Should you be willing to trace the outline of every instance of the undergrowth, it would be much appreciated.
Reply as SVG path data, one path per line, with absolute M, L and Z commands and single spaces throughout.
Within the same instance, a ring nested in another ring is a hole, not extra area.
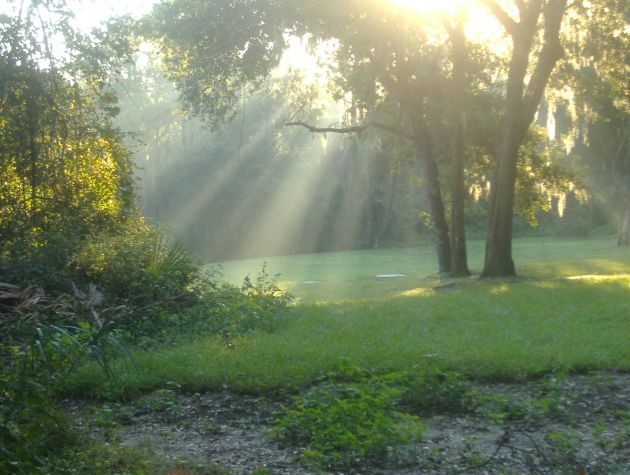
M 93 236 L 82 245 L 76 240 L 58 239 L 29 254 L 29 259 L 0 263 L 5 277 L 38 278 L 37 284 L 0 283 L 0 472 L 22 474 L 55 473 L 59 447 L 76 445 L 78 441 L 56 409 L 56 399 L 82 367 L 88 364 L 101 371 L 99 378 L 110 388 L 118 387 L 121 376 L 137 370 L 130 348 L 153 348 L 171 344 L 184 338 L 195 339 L 201 336 L 220 335 L 225 345 L 230 346 L 236 338 L 246 334 L 275 331 L 286 318 L 291 297 L 277 287 L 276 280 L 263 269 L 255 280 L 247 278 L 240 288 L 220 282 L 217 276 L 204 274 L 200 266 L 178 246 L 160 232 L 134 220 L 123 231 Z M 41 268 L 48 265 L 49 277 Z
M 307 447 L 303 452 L 302 457 L 304 461 L 324 469 L 343 470 L 362 465 L 388 462 L 393 448 L 399 445 L 412 444 L 421 438 L 424 427 L 416 416 L 399 411 L 396 406 L 400 396 L 400 390 L 377 380 L 358 383 L 343 383 L 321 384 L 301 395 L 293 398 L 292 404 L 277 421 L 271 436 L 280 443 Z
M 441 413 L 450 413 L 470 410 L 472 398 L 470 383 L 461 375 L 436 369 L 427 373 L 415 369 L 405 372 L 395 372 L 382 375 L 372 375 L 364 370 L 344 363 L 339 367 L 327 372 L 322 381 L 300 395 L 294 396 L 278 417 L 271 432 L 272 438 L 282 444 L 304 448 L 302 458 L 305 462 L 320 469 L 333 470 L 347 470 L 359 466 L 401 466 L 409 463 L 407 447 L 419 442 L 425 429 L 420 416 Z

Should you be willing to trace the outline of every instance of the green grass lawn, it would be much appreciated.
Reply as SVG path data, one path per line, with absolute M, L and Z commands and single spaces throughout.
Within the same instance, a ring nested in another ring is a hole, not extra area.
M 354 251 L 273 257 L 226 262 L 219 264 L 223 277 L 234 284 L 240 284 L 245 276 L 255 277 L 265 263 L 269 274 L 280 274 L 278 282 L 301 302 L 323 301 L 328 302 L 390 296 L 438 285 L 441 279 L 436 274 L 437 265 L 435 251 L 432 245 L 414 248 Z M 543 238 L 516 239 L 513 244 L 513 253 L 518 273 L 520 277 L 552 279 L 589 274 L 611 275 L 630 272 L 630 250 L 616 247 L 614 237 L 593 239 L 567 240 Z M 468 243 L 469 267 L 473 273 L 478 273 L 483 265 L 485 241 L 472 241 Z M 405 277 L 389 280 L 377 280 L 375 276 L 388 273 L 404 274 Z
M 515 240 L 515 257 L 520 279 L 500 280 L 456 279 L 453 286 L 438 288 L 442 281 L 432 274 L 436 262 L 431 248 L 348 252 L 272 258 L 267 260 L 269 273 L 281 273 L 281 282 L 298 300 L 284 329 L 272 334 L 261 333 L 247 336 L 229 348 L 215 337 L 201 337 L 169 349 L 135 353 L 136 369 L 120 367 L 116 392 L 153 389 L 172 381 L 191 391 L 223 387 L 250 392 L 294 391 L 307 386 L 326 373 L 345 366 L 362 368 L 376 373 L 420 367 L 439 367 L 464 373 L 475 379 L 517 379 L 531 377 L 553 370 L 630 370 L 630 253 L 610 240 L 565 241 L 541 239 Z M 82 369 L 71 392 L 105 392 L 102 375 L 93 367 Z M 223 264 L 225 276 L 236 283 L 245 275 L 255 276 L 264 260 L 251 260 Z M 474 242 L 470 247 L 472 269 L 481 268 L 482 243 Z M 376 280 L 375 275 L 383 273 L 403 273 L 406 277 L 390 280 Z

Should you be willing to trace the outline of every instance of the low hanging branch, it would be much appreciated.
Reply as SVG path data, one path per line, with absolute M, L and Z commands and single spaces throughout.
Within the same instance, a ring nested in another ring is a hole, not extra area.
M 396 134 L 411 140 L 414 139 L 412 135 L 398 128 L 377 122 L 370 122 L 364 125 L 345 127 L 318 127 L 310 125 L 302 121 L 293 121 L 285 124 L 285 126 L 301 126 L 313 133 L 337 133 L 341 134 L 354 133 L 360 133 L 372 128 L 376 128 Z
M 357 133 L 364 132 L 369 127 L 365 126 L 354 126 L 341 128 L 333 127 L 317 127 L 309 125 L 302 121 L 296 121 L 292 122 L 289 122 L 284 125 L 289 126 L 301 126 L 313 133 Z

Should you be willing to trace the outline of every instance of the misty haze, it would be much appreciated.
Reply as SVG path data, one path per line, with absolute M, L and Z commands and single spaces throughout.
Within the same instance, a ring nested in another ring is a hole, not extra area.
M 477 473 L 630 473 L 630 253 L 630 96 L 629 89 L 630 13 L 624 0 L 141 0 L 0 1 L 0 474 L 312 475 L 325 473 L 391 475 Z

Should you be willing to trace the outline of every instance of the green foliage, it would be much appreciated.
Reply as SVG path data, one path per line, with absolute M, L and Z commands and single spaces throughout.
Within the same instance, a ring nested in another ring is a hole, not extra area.
M 62 270 L 88 235 L 108 230 L 112 232 L 134 212 L 132 159 L 130 153 L 120 144 L 120 136 L 113 128 L 107 106 L 114 98 L 109 97 L 106 79 L 112 72 L 118 56 L 112 53 L 107 64 L 100 56 L 97 45 L 73 30 L 70 21 L 72 13 L 64 3 L 36 2 L 15 10 L 16 17 L 5 17 L 0 24 L 0 76 L 2 80 L 2 93 L 0 97 L 0 211 L 0 260 L 4 280 L 17 284 L 37 282 L 49 291 L 69 288 Z M 55 58 L 52 50 L 64 52 Z M 50 43 L 51 38 L 55 39 L 54 49 Z
M 551 419 L 566 419 L 570 404 L 563 392 L 562 385 L 566 374 L 562 372 L 553 372 L 537 383 L 534 397 L 527 398 L 517 395 L 504 394 L 498 395 L 492 394 L 488 395 L 477 392 L 471 395 L 471 410 L 495 424 L 499 425 L 515 421 L 526 425 L 535 426 Z M 569 416 L 570 422 L 573 417 Z
M 75 442 L 67 423 L 54 409 L 54 393 L 65 385 L 69 376 L 75 372 L 79 364 L 94 360 L 101 368 L 108 380 L 116 376 L 112 361 L 126 352 L 111 321 L 99 326 L 93 323 L 91 311 L 67 295 L 61 295 L 52 302 L 37 285 L 22 289 L 15 287 L 3 292 L 0 316 L 0 436 L 0 470 L 4 473 L 47 473 L 48 464 L 55 457 L 59 447 L 66 446 Z
M 538 224 L 538 215 L 542 212 L 553 212 L 560 217 L 564 216 L 568 195 L 580 201 L 586 201 L 587 197 L 586 189 L 574 173 L 563 160 L 566 155 L 560 144 L 550 141 L 542 127 L 531 127 L 527 136 L 519 151 L 518 167 L 518 175 L 516 183 L 516 195 L 515 212 L 530 226 L 535 228 Z
M 48 291 L 69 291 L 69 278 L 65 270 L 70 259 L 83 245 L 84 236 L 70 225 L 65 231 L 51 232 L 46 234 L 44 242 L 38 243 L 38 239 L 27 237 L 17 242 L 12 247 L 12 255 L 0 260 L 0 266 L 3 272 L 3 280 L 18 286 L 27 286 L 35 283 Z
M 191 291 L 199 276 L 199 267 L 180 245 L 171 243 L 161 231 L 149 227 L 140 220 L 129 222 L 124 229 L 114 234 L 106 233 L 96 236 L 87 243 L 70 264 L 72 273 L 80 284 L 96 283 L 109 301 L 125 302 L 133 306 L 143 306 L 174 297 L 182 297 Z
M 164 234 L 143 224 L 131 222 L 124 233 L 100 236 L 89 242 L 76 256 L 71 265 L 74 279 L 85 284 L 95 282 L 108 301 L 114 303 L 125 303 L 110 318 L 115 321 L 115 327 L 133 339 L 141 338 L 150 343 L 151 339 L 164 339 L 175 330 L 181 333 L 204 333 L 219 334 L 230 344 L 240 335 L 257 331 L 275 331 L 284 319 L 292 297 L 278 287 L 277 276 L 270 276 L 264 266 L 255 279 L 245 278 L 240 288 L 226 283 L 218 283 L 219 275 L 211 272 L 203 276 L 199 266 L 180 245 L 170 243 Z
M 159 39 L 170 79 L 176 81 L 185 106 L 194 113 L 205 117 L 212 126 L 216 127 L 226 118 L 231 116 L 242 92 L 252 87 L 252 83 L 262 84 L 261 80 L 278 62 L 285 45 L 283 28 L 279 27 L 282 23 L 282 12 L 287 9 L 276 3 L 256 1 L 250 2 L 234 2 L 212 1 L 194 2 L 194 7 L 178 2 L 160 4 L 145 24 L 143 33 L 151 39 Z M 220 42 L 213 35 L 197 36 L 190 33 L 209 28 L 216 33 L 230 31 Z M 208 87 L 199 88 L 201 77 Z M 208 63 L 208 57 L 216 58 Z
M 293 297 L 278 286 L 277 281 L 279 275 L 271 276 L 267 273 L 265 264 L 253 282 L 248 275 L 244 280 L 240 288 L 226 283 L 217 286 L 207 294 L 200 309 L 201 315 L 193 317 L 198 321 L 193 322 L 193 326 L 220 335 L 226 343 L 233 344 L 235 338 L 257 331 L 272 332 L 278 329 L 285 320 Z
M 284 444 L 307 447 L 303 454 L 303 459 L 312 464 L 327 469 L 344 470 L 365 462 L 380 464 L 390 462 L 390 451 L 397 446 L 415 442 L 422 436 L 423 426 L 416 417 L 397 410 L 396 406 L 400 397 L 400 390 L 376 379 L 353 383 L 324 383 L 311 389 L 302 395 L 293 397 L 292 406 L 284 409 L 284 413 L 276 421 L 271 435 L 274 439 Z
M 3 370 L 0 374 L 0 472 L 29 475 L 39 473 L 45 473 L 44 468 L 48 458 L 54 455 L 58 448 L 74 441 L 68 423 L 54 408 L 54 404 L 50 394 L 50 389 L 45 382 L 36 380 L 24 373 L 19 374 L 9 373 Z
M 400 375 L 402 388 L 401 400 L 404 405 L 414 412 L 425 414 L 444 413 L 462 413 L 470 410 L 471 402 L 471 386 L 469 381 L 465 378 L 461 374 L 436 368 L 428 370 L 415 369 Z
M 165 420 L 175 420 L 182 416 L 185 408 L 181 406 L 178 400 L 178 394 L 175 389 L 168 387 L 166 388 L 158 389 L 150 394 L 141 398 L 136 403 L 136 407 L 140 407 L 145 411 L 155 413 L 159 413 L 160 417 Z
M 0 438 L 2 449 L 0 453 L 0 470 L 4 473 L 46 473 L 45 468 L 61 447 L 76 442 L 69 429 L 69 425 L 54 409 L 54 392 L 63 386 L 68 376 L 73 373 L 79 364 L 88 360 L 96 360 L 103 370 L 107 378 L 115 378 L 111 360 L 120 355 L 121 345 L 108 324 L 99 329 L 82 322 L 77 326 L 63 326 L 48 325 L 40 321 L 41 315 L 32 312 L 31 318 L 37 326 L 33 328 L 31 323 L 26 326 L 32 331 L 31 336 L 23 327 L 18 331 L 10 327 L 6 328 L 0 341 L 0 356 L 2 363 L 0 370 Z

